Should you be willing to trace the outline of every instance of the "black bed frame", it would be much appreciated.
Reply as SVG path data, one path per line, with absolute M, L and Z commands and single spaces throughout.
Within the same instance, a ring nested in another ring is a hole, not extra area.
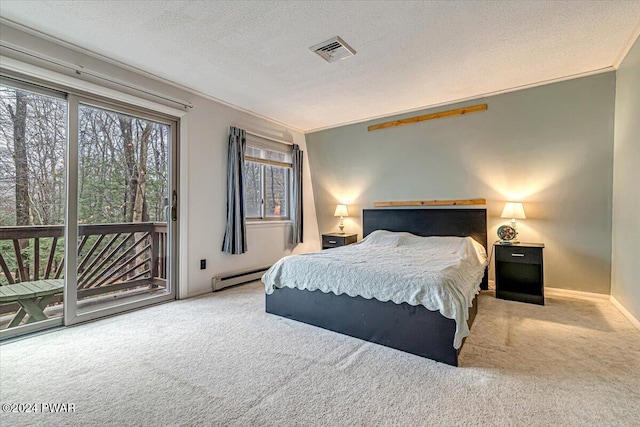
M 359 297 L 314 291 L 285 288 L 281 288 L 266 296 L 266 312 L 302 322 L 421 356 L 457 367 L 459 350 L 453 347 L 454 336 L 456 327 L 455 320 L 446 318 L 437 311 L 429 311 L 423 306 L 412 306 L 406 303 L 398 304 Z M 422 236 L 470 236 L 487 248 L 486 209 L 364 209 L 363 214 L 363 238 L 375 230 L 403 231 Z M 477 297 L 469 311 L 468 325 L 470 329 L 477 312 Z M 487 290 L 487 271 L 480 286 Z

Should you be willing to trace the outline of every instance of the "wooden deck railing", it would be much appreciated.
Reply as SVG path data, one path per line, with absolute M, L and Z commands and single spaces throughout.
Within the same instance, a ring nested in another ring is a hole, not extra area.
M 166 256 L 167 244 L 167 223 L 138 223 L 98 224 L 79 225 L 79 235 L 77 277 L 78 299 L 130 289 L 142 286 L 165 287 L 167 274 Z M 16 283 L 47 279 L 63 279 L 64 265 L 63 242 L 64 226 L 58 226 L 32 226 L 0 227 L 0 286 Z M 9 311 L 10 307 L 1 307 L 0 313 Z

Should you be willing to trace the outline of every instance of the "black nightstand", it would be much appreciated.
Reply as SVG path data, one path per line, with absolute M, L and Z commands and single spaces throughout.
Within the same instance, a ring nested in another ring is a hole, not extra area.
M 322 249 L 326 249 L 338 247 L 356 243 L 357 239 L 357 234 L 349 234 L 331 233 L 322 234 Z
M 543 253 L 544 244 L 528 243 L 518 243 L 520 244 L 505 245 L 495 244 L 495 285 L 497 298 L 544 305 L 544 286 Z

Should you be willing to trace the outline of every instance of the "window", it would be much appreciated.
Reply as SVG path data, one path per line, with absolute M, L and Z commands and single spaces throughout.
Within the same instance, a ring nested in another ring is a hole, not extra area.
M 246 219 L 261 219 L 265 220 L 282 219 L 289 219 L 290 208 L 289 203 L 291 180 L 291 146 L 286 144 L 247 134 L 247 144 L 245 152 L 245 185 L 244 192 Z

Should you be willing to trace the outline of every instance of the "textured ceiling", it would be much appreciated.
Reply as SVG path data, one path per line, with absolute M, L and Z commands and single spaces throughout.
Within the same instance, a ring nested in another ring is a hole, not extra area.
M 307 131 L 449 102 L 589 72 L 613 66 L 637 36 L 640 23 L 640 1 L 431 1 L 427 2 L 391 1 L 307 1 L 26 1 L 1 0 L 0 15 L 9 20 L 153 74 L 228 103 Z M 338 34 L 358 52 L 356 56 L 330 65 L 307 48 Z

